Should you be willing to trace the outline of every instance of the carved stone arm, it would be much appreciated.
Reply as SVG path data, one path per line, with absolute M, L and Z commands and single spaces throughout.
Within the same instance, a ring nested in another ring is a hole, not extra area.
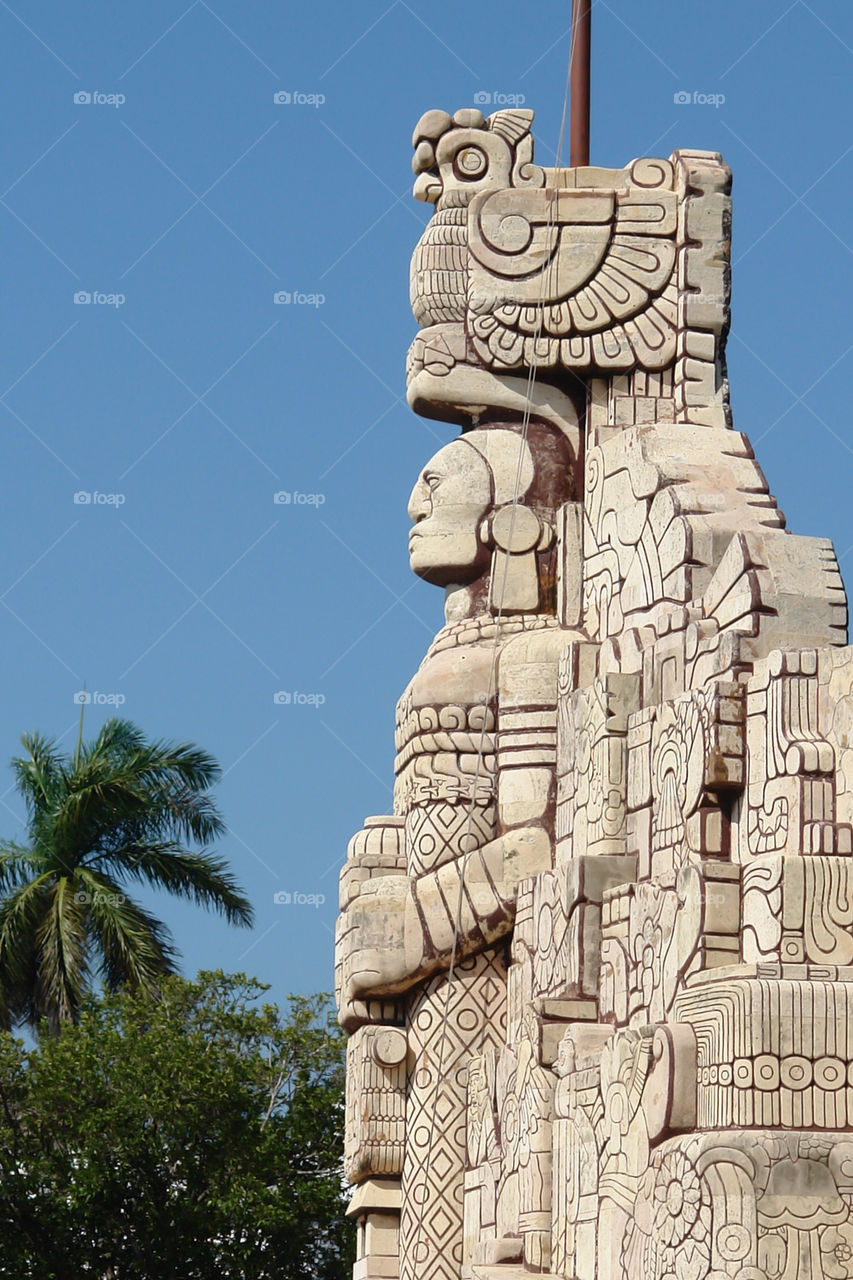
M 406 931 L 406 967 L 418 966 L 418 977 L 445 970 L 450 965 L 457 912 L 460 917 L 455 958 L 463 958 L 498 942 L 511 932 L 514 924 L 517 887 L 520 880 L 551 868 L 551 841 L 543 827 L 525 827 L 506 833 L 471 853 L 466 860 L 449 863 L 414 882 L 411 908 L 407 908 Z
M 461 876 L 464 880 L 457 958 L 472 954 L 510 934 L 514 923 L 517 882 L 548 868 L 551 860 L 550 838 L 542 828 L 532 827 L 509 832 L 470 854 L 464 864 L 454 861 L 412 882 L 401 876 L 384 876 L 366 883 L 345 914 L 346 930 L 339 938 L 343 962 L 343 994 L 345 1000 L 397 994 L 449 967 Z

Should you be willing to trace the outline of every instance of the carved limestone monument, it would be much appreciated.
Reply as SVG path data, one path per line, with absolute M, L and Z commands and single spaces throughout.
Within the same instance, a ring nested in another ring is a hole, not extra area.
M 732 427 L 724 356 L 729 314 L 730 175 L 719 154 L 684 150 L 617 168 L 542 168 L 533 161 L 532 111 L 427 111 L 414 130 L 415 195 L 435 207 L 412 260 L 411 299 L 419 330 L 408 356 L 408 398 L 413 411 L 460 428 L 425 466 L 409 497 L 411 569 L 445 591 L 445 622 L 397 705 L 395 813 L 369 818 L 351 841 L 342 877 L 336 963 L 341 1022 L 349 1034 L 346 1163 L 359 1235 L 355 1280 L 518 1280 L 529 1273 L 575 1280 L 842 1280 L 853 1276 L 853 649 L 846 646 L 846 599 L 831 543 L 789 533 L 747 439 Z

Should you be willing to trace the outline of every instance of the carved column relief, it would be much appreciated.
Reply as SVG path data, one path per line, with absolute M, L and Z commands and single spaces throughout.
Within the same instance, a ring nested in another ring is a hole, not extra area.
M 506 965 L 503 953 L 487 953 L 460 963 L 451 985 L 443 975 L 432 980 L 413 1003 L 408 1014 L 409 1047 L 412 1060 L 409 1075 L 406 1121 L 407 1142 L 403 1170 L 403 1209 L 401 1217 L 401 1280 L 449 1280 L 460 1275 L 463 1259 L 463 1206 L 466 1141 L 467 1067 L 470 1059 L 503 1045 L 506 1032 Z

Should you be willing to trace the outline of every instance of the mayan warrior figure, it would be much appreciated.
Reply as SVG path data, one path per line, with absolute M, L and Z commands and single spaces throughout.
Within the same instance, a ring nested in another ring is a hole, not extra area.
M 582 1280 L 834 1280 L 853 1277 L 853 649 L 846 648 L 846 601 L 831 544 L 789 534 L 745 437 L 732 429 L 724 357 L 729 301 L 730 174 L 717 154 L 686 151 L 617 168 L 543 169 L 534 164 L 530 111 L 427 113 L 415 128 L 415 194 L 436 207 L 412 260 L 412 304 L 420 330 L 408 356 L 409 402 L 414 411 L 463 428 L 425 467 L 409 499 L 411 569 L 445 591 L 445 622 L 397 707 L 395 815 L 369 819 L 351 842 L 341 884 L 337 971 L 341 1020 L 348 1033 L 347 1162 L 360 1238 L 355 1280 L 516 1280 L 529 1272 Z
M 438 452 L 423 470 L 409 501 L 411 566 L 421 577 L 446 589 L 446 622 L 398 705 L 395 805 L 406 875 L 375 878 L 350 905 L 345 918 L 344 992 L 351 1001 L 417 989 L 398 1003 L 407 1027 L 408 1069 L 401 1244 L 404 1276 L 453 1277 L 461 1269 L 466 1091 L 464 1070 L 473 1052 L 505 1044 L 507 959 L 504 941 L 511 929 L 518 876 L 550 867 L 553 836 L 553 767 L 554 679 L 541 681 L 540 666 L 553 673 L 565 637 L 557 627 L 555 557 L 557 512 L 571 493 L 574 458 L 568 440 L 548 425 L 496 423 L 470 431 Z M 447 984 L 463 863 L 465 872 L 455 974 L 446 1023 Z M 525 506 L 512 506 L 517 485 Z M 497 617 L 496 593 L 500 592 L 504 609 Z M 498 786 L 498 757 L 505 763 Z

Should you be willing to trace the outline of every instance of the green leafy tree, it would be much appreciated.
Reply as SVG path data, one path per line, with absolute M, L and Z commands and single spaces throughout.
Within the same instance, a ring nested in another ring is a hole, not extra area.
M 353 1260 L 354 1232 L 345 1216 L 341 1160 L 343 1141 L 344 1040 L 329 996 L 291 997 L 287 1016 L 260 1000 L 266 988 L 246 976 L 211 973 L 192 980 L 165 978 L 158 997 L 123 992 L 85 1000 L 78 1019 L 30 1049 L 7 1032 L 0 1033 L 0 1275 L 22 1280 L 66 1280 L 71 1275 L 118 1280 L 345 1280 Z
M 12 761 L 16 785 L 27 809 L 27 843 L 0 842 L 0 1016 L 7 1026 L 24 1023 L 35 1029 L 44 1019 L 52 1034 L 65 1022 L 74 1021 L 95 977 L 111 992 L 126 984 L 131 989 L 154 990 L 162 976 L 175 971 L 176 950 L 166 926 L 127 894 L 128 882 L 144 883 L 220 912 L 231 924 L 251 925 L 253 911 L 223 859 L 206 850 L 185 847 L 193 842 L 204 846 L 226 830 L 208 787 L 221 775 L 215 759 L 195 745 L 147 741 L 140 729 L 127 720 L 109 719 L 92 742 L 84 744 L 80 736 L 73 757 L 60 753 L 54 741 L 32 733 L 21 737 L 26 754 Z

